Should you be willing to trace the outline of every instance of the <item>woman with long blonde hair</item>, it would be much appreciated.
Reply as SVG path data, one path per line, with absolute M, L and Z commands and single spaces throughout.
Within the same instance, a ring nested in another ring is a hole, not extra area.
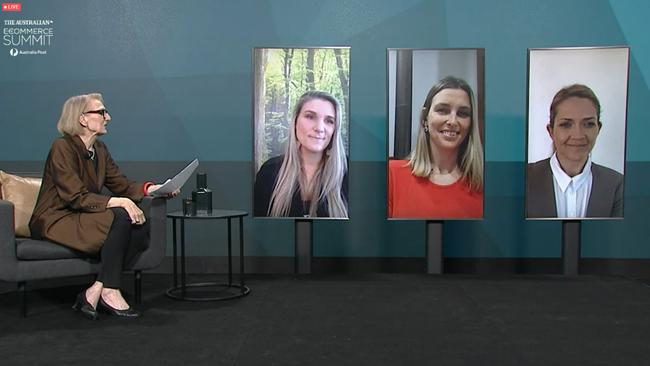
M 284 155 L 271 158 L 263 164 L 256 176 L 254 192 L 254 206 L 255 216 L 287 217 L 325 217 L 348 218 L 347 197 L 347 160 L 341 134 L 341 109 L 337 100 L 329 94 L 321 91 L 311 91 L 302 95 L 298 101 L 294 110 L 288 144 Z
M 388 218 L 481 218 L 483 214 L 483 150 L 472 89 L 465 81 L 459 78 L 448 76 L 440 81 L 430 89 L 422 108 L 416 145 L 407 160 L 390 160 L 389 165 Z

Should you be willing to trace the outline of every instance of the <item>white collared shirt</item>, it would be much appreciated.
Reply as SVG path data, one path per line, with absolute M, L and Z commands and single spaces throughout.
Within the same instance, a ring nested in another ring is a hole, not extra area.
M 562 169 L 555 153 L 550 160 L 550 164 L 553 175 L 555 198 L 557 213 L 557 218 L 572 218 L 585 217 L 592 187 L 593 177 L 591 170 L 591 157 L 589 156 L 585 165 L 581 173 L 573 177 L 568 176 Z

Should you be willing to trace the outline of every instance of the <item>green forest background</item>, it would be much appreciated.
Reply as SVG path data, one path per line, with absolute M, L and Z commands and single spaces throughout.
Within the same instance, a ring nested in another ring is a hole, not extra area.
M 341 132 L 347 155 L 349 151 L 348 139 L 349 125 L 349 72 L 350 48 L 256 48 L 254 52 L 254 100 L 255 172 L 259 169 L 263 163 L 271 157 L 283 154 L 288 137 L 293 110 L 299 97 L 306 92 L 315 90 L 327 92 L 336 98 L 341 106 Z

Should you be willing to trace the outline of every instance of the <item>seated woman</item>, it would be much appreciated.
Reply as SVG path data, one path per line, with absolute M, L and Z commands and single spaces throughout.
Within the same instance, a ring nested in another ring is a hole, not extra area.
M 122 271 L 144 248 L 150 231 L 143 211 L 134 203 L 160 187 L 150 182 L 138 183 L 127 180 L 113 160 L 105 144 L 96 138 L 107 133 L 107 126 L 111 118 L 100 94 L 88 94 L 70 97 L 65 103 L 56 128 L 63 136 L 54 142 L 45 163 L 41 188 L 29 225 L 33 238 L 49 240 L 90 255 L 101 255 L 102 265 L 96 280 L 89 288 L 79 294 L 73 308 L 88 318 L 97 319 L 98 309 L 115 316 L 126 317 L 137 317 L 141 314 L 127 304 L 120 291 Z M 115 196 L 108 196 L 101 193 L 103 187 L 108 188 Z
M 411 218 L 434 219 L 459 218 L 481 218 L 483 214 L 483 151 L 478 124 L 475 118 L 474 98 L 471 88 L 464 80 L 453 77 L 446 77 L 431 88 L 422 107 L 417 141 L 414 149 L 407 160 L 389 160 L 388 199 L 388 218 Z
M 347 197 L 347 161 L 340 131 L 340 107 L 337 100 L 326 92 L 312 91 L 302 95 L 298 101 L 294 110 L 287 149 L 284 155 L 272 158 L 265 162 L 257 173 L 254 186 L 254 216 L 289 217 L 327 217 L 348 218 Z
M 602 126 L 600 118 L 600 103 L 594 92 L 587 85 L 575 84 L 562 89 L 555 94 L 550 107 L 550 120 L 546 128 L 553 143 L 554 152 L 552 157 L 527 165 L 526 198 L 527 217 L 534 218 L 623 217 L 623 177 L 620 173 L 592 162 L 590 155 Z

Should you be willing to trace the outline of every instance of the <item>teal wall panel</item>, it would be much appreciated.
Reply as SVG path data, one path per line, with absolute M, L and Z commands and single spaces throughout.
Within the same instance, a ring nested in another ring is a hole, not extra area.
M 631 45 L 628 123 L 625 221 L 584 222 L 582 256 L 609 258 L 650 258 L 650 247 L 645 243 L 648 233 L 650 147 L 645 140 L 650 133 L 650 87 L 650 37 L 646 36 L 650 4 L 644 0 L 454 1 L 412 0 L 395 1 L 347 0 L 326 1 L 220 0 L 170 1 L 31 0 L 23 3 L 22 13 L 0 13 L 1 28 L 8 19 L 54 19 L 55 38 L 46 55 L 11 57 L 7 46 L 0 45 L 0 170 L 39 170 L 56 133 L 55 126 L 63 101 L 70 95 L 101 90 L 114 117 L 104 141 L 130 176 L 164 179 L 191 158 L 199 157 L 214 189 L 216 206 L 250 210 L 251 188 L 251 48 L 258 46 L 351 46 L 351 220 L 314 222 L 314 254 L 318 256 L 379 257 L 419 257 L 424 255 L 424 221 L 385 221 L 386 91 L 386 48 L 399 47 L 419 48 L 482 47 L 486 49 L 486 219 L 482 221 L 451 221 L 444 223 L 445 254 L 452 257 L 560 257 L 560 222 L 523 221 L 527 47 Z M 247 253 L 262 256 L 290 256 L 293 252 L 293 226 L 291 221 L 246 219 Z M 198 227 L 193 229 L 195 245 L 189 251 L 190 255 L 220 255 L 212 243 L 222 239 L 222 234 Z M 169 208 L 179 208 L 180 200 L 173 200 Z

